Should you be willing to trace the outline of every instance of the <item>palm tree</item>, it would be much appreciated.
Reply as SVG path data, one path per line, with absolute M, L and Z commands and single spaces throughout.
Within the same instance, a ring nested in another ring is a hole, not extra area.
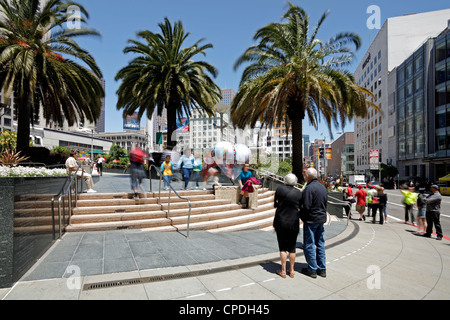
M 42 7 L 39 0 L 11 0 L 0 0 L 0 10 L 3 14 L 0 24 L 0 86 L 3 90 L 5 99 L 9 101 L 13 92 L 18 121 L 18 131 L 17 150 L 23 150 L 29 146 L 30 125 L 33 119 L 33 115 L 39 114 L 41 107 L 47 123 L 54 122 L 61 126 L 66 119 L 70 126 L 80 120 L 96 121 L 100 115 L 101 100 L 104 96 L 104 90 L 99 79 L 103 76 L 93 57 L 74 41 L 74 37 L 89 35 L 99 35 L 94 31 L 84 27 L 73 29 L 67 27 L 72 18 L 68 10 L 70 6 L 75 6 L 81 10 L 80 23 L 85 23 L 88 14 L 82 6 L 74 2 L 57 0 L 48 0 Z
M 129 64 L 118 72 L 115 80 L 123 80 L 117 92 L 118 96 L 117 110 L 123 109 L 124 118 L 137 112 L 140 120 L 145 112 L 150 120 L 156 110 L 160 117 L 165 107 L 167 109 L 168 127 L 168 146 L 175 146 L 172 135 L 176 129 L 177 116 L 190 115 L 192 107 L 205 111 L 209 116 L 213 115 L 213 108 L 219 101 L 221 97 L 221 91 L 208 74 L 217 77 L 217 69 L 204 61 L 193 61 L 194 57 L 200 54 L 205 55 L 205 49 L 213 48 L 211 44 L 201 44 L 205 39 L 198 40 L 194 45 L 182 48 L 184 42 L 190 34 L 185 32 L 181 21 L 176 22 L 173 27 L 170 21 L 166 17 L 163 23 L 158 24 L 162 34 L 145 31 L 136 34 L 144 41 L 129 40 L 130 46 L 125 48 L 124 53 L 134 53 L 138 55 Z
M 324 13 L 311 34 L 310 32 L 309 17 L 301 7 L 290 4 L 289 10 L 283 15 L 284 23 L 272 23 L 258 30 L 253 38 L 258 43 L 248 48 L 235 64 L 235 70 L 244 63 L 249 63 L 243 73 L 240 86 L 232 105 L 232 123 L 241 129 L 247 125 L 254 126 L 258 120 L 269 126 L 285 121 L 292 129 L 293 153 L 293 171 L 301 180 L 303 164 L 302 143 L 303 120 L 307 117 L 311 124 L 317 128 L 323 118 L 327 124 L 331 134 L 331 125 L 345 127 L 346 122 L 356 116 L 367 116 L 367 106 L 373 104 L 366 100 L 366 95 L 371 95 L 369 91 L 355 84 L 354 77 L 343 68 L 350 64 L 355 55 L 348 45 L 353 44 L 358 49 L 361 44 L 360 38 L 354 33 L 340 33 L 326 42 L 317 39 L 317 34 L 328 14 Z

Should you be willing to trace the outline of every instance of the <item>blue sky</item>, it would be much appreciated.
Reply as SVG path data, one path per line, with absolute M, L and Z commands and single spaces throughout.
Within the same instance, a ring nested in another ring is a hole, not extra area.
M 221 88 L 238 90 L 239 83 L 243 67 L 234 72 L 233 66 L 238 57 L 253 43 L 252 39 L 256 30 L 272 22 L 280 21 L 289 4 L 283 0 L 130 0 L 78 0 L 90 14 L 88 25 L 102 33 L 100 38 L 79 39 L 79 43 L 92 53 L 103 72 L 106 83 L 106 131 L 111 132 L 122 131 L 122 112 L 116 110 L 117 97 L 116 93 L 119 83 L 114 80 L 116 73 L 131 60 L 131 56 L 122 53 L 127 44 L 128 39 L 136 39 L 136 32 L 143 30 L 159 31 L 157 24 L 167 17 L 172 21 L 181 20 L 186 31 L 192 33 L 186 44 L 190 44 L 202 38 L 206 38 L 205 42 L 213 44 L 214 48 L 207 50 L 207 55 L 201 59 L 214 65 L 219 72 L 216 82 Z M 450 8 L 448 0 L 425 1 L 421 0 L 370 0 L 292 0 L 293 3 L 304 8 L 311 18 L 311 22 L 314 26 L 324 11 L 330 10 L 330 14 L 320 30 L 319 38 L 326 41 L 337 33 L 350 31 L 359 34 L 363 41 L 362 48 L 358 51 L 354 62 L 349 68 L 350 72 L 355 70 L 369 46 L 369 39 L 373 40 L 378 30 L 369 30 L 366 25 L 369 16 L 366 12 L 370 5 L 380 6 L 382 25 L 388 17 Z M 322 123 L 317 130 L 304 123 L 304 134 L 309 134 L 312 140 L 321 137 L 321 133 L 328 135 L 328 128 Z M 352 122 L 344 128 L 346 132 L 355 130 Z M 337 128 L 334 133 L 342 130 Z

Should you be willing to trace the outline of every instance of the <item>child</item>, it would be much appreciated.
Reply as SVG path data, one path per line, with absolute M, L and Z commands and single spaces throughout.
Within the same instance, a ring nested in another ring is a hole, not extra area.
M 169 190 L 169 186 L 172 180 L 173 172 L 173 163 L 170 161 L 171 157 L 170 155 L 166 155 L 165 160 L 161 165 L 161 169 L 163 173 L 164 186 L 165 190 Z
M 252 174 L 249 170 L 250 167 L 248 163 L 246 163 L 243 169 L 237 179 L 238 179 L 241 191 L 238 203 L 239 205 L 241 202 L 243 197 L 245 197 L 246 201 L 246 209 L 250 208 L 249 207 L 249 192 L 247 188 L 245 186 L 248 179 L 252 178 Z

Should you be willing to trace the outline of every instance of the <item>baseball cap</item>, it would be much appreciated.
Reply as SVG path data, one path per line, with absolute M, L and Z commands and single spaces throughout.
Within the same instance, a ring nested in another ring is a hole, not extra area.
M 438 190 L 439 190 L 439 187 L 436 185 L 434 184 L 430 186 L 430 188 L 434 188 Z
M 358 188 L 363 188 L 362 185 L 358 185 L 357 189 Z

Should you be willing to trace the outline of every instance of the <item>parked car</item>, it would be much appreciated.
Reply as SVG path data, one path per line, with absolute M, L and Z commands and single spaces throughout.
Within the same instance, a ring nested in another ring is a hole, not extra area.
M 378 182 L 374 181 L 370 181 L 369 183 L 368 181 L 367 187 L 370 188 L 373 186 L 377 187 L 381 184 Z

